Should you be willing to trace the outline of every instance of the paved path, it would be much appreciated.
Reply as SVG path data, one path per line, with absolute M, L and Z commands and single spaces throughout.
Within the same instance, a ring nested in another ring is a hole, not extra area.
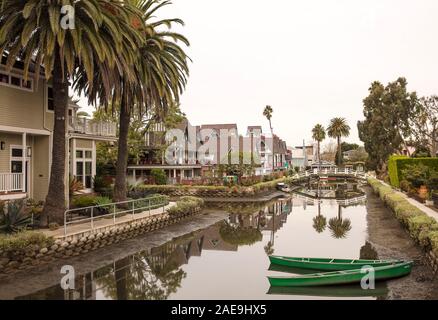
M 94 223 L 94 229 L 97 229 L 116 225 L 123 224 L 129 222 L 146 218 L 150 216 L 161 214 L 169 208 L 175 205 L 175 202 L 170 202 L 167 206 L 151 210 L 151 212 L 147 211 L 133 215 L 129 213 L 123 216 L 116 217 L 115 224 L 112 215 L 105 218 L 95 218 Z M 92 222 L 88 221 L 83 223 L 77 223 L 68 225 L 67 230 L 67 236 L 83 233 L 91 230 L 91 223 Z M 59 238 L 64 238 L 64 228 L 63 226 L 58 229 L 53 231 L 46 229 L 40 230 L 45 234 L 50 237 Z
M 407 196 L 405 193 L 393 189 L 395 192 L 402 196 L 411 204 L 415 206 L 419 209 L 421 210 L 429 216 L 433 218 L 438 222 L 438 212 L 437 212 L 423 204 L 416 200 Z M 390 185 L 380 180 L 379 181 L 383 184 L 392 188 Z

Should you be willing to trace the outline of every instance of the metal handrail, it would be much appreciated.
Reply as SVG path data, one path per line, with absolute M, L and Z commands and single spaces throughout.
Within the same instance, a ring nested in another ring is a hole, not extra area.
M 113 218 L 113 225 L 117 224 L 116 223 L 116 216 L 121 214 L 132 213 L 132 220 L 136 219 L 135 218 L 136 211 L 143 210 L 142 212 L 149 211 L 149 215 L 150 217 L 152 208 L 158 208 L 162 207 L 164 213 L 165 206 L 169 203 L 167 196 L 155 196 L 151 197 L 124 201 L 101 205 L 91 206 L 79 208 L 69 209 L 64 212 L 64 236 L 68 235 L 67 234 L 67 226 L 86 222 L 90 222 L 91 229 L 88 230 L 94 230 L 94 224 L 95 220 L 103 219 L 112 216 Z M 86 217 L 72 221 L 68 221 L 67 215 L 76 212 L 80 212 L 83 211 L 91 211 L 91 217 Z M 95 216 L 94 211 L 100 208 L 105 209 L 112 208 L 112 213 Z M 147 201 L 149 205 L 137 207 L 134 204 L 144 202 Z M 121 205 L 126 206 L 126 209 L 117 212 L 117 207 L 123 206 Z M 162 200 L 161 202 L 155 203 L 150 203 L 154 200 Z

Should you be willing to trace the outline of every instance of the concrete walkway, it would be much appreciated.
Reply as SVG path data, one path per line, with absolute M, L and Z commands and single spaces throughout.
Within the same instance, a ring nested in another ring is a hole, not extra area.
M 419 209 L 425 213 L 429 216 L 433 218 L 438 222 L 438 212 L 437 212 L 423 204 L 416 200 L 407 196 L 405 193 L 395 190 L 392 186 L 388 184 L 383 181 L 379 180 L 380 182 L 389 187 L 393 188 L 394 191 L 398 194 L 402 196 L 411 204 L 415 206 Z
M 129 213 L 129 212 L 122 216 L 116 217 L 115 222 L 112 216 L 103 217 L 96 217 L 93 222 L 94 226 L 93 230 L 103 229 L 108 227 L 121 225 L 130 222 L 147 218 L 151 216 L 157 215 L 163 213 L 169 208 L 174 206 L 176 204 L 174 202 L 170 202 L 167 206 L 154 209 L 133 215 Z M 92 230 L 90 220 L 82 223 L 75 223 L 67 225 L 67 230 L 66 237 L 74 235 L 83 233 Z M 64 238 L 64 226 L 63 226 L 56 230 L 41 229 L 41 232 L 50 237 L 59 238 Z

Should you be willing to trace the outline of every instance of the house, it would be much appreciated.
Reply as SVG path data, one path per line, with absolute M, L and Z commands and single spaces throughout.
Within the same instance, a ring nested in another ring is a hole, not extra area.
M 128 163 L 128 178 L 134 181 L 143 181 L 149 178 L 153 169 L 160 169 L 165 171 L 169 184 L 179 183 L 184 180 L 195 180 L 201 178 L 202 174 L 203 166 L 197 159 L 197 149 L 189 148 L 189 144 L 193 144 L 199 146 L 196 136 L 197 127 L 192 126 L 186 118 L 174 128 L 180 130 L 183 134 L 182 140 L 170 141 L 170 137 L 166 137 L 167 129 L 162 123 L 154 124 L 149 131 L 145 134 L 143 153 L 138 163 Z M 172 154 L 165 156 L 166 149 Z
M 52 143 L 54 120 L 54 111 L 53 90 L 50 83 L 41 75 L 38 82 L 34 80 L 34 75 L 31 71 L 29 79 L 25 81 L 23 77 L 23 64 L 17 61 L 9 73 L 4 66 L 6 58 L 3 58 L 0 67 L 0 200 L 20 199 L 29 197 L 38 201 L 45 200 L 48 190 L 52 158 Z M 65 157 L 66 164 L 65 189 L 68 194 L 69 176 L 75 176 L 84 186 L 84 191 L 91 191 L 93 187 L 93 178 L 96 172 L 96 143 L 103 141 L 109 142 L 116 141 L 116 124 L 111 122 L 99 122 L 76 116 L 80 106 L 70 99 L 67 119 L 68 123 L 66 135 L 67 145 Z
M 315 153 L 316 149 L 313 145 L 305 145 L 303 142 L 303 146 L 298 146 L 289 149 L 291 153 L 291 162 L 293 167 L 298 167 L 302 169 L 311 166 L 313 162 L 317 161 Z

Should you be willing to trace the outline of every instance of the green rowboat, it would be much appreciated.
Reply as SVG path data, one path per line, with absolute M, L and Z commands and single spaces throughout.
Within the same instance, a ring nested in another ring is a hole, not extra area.
M 365 270 L 357 269 L 355 270 L 348 270 L 300 275 L 289 277 L 268 277 L 271 286 L 280 287 L 299 287 L 318 286 L 335 285 L 356 283 L 360 283 L 364 276 L 371 274 Z M 374 280 L 385 280 L 400 277 L 407 275 L 411 272 L 412 264 L 414 262 L 404 262 L 402 263 L 374 268 Z
M 361 288 L 360 284 L 353 284 L 337 286 L 329 286 L 307 287 L 270 287 L 267 294 L 272 295 L 280 295 L 301 296 L 324 297 L 352 298 L 359 297 L 385 297 L 388 293 L 388 289 L 385 283 L 376 283 L 375 289 L 365 290 Z
M 328 271 L 350 270 L 355 269 L 359 269 L 365 266 L 379 267 L 391 265 L 404 262 L 401 260 L 375 260 L 353 259 L 342 259 L 320 258 L 301 258 L 281 256 L 269 256 L 271 264 L 276 265 L 295 268 Z

